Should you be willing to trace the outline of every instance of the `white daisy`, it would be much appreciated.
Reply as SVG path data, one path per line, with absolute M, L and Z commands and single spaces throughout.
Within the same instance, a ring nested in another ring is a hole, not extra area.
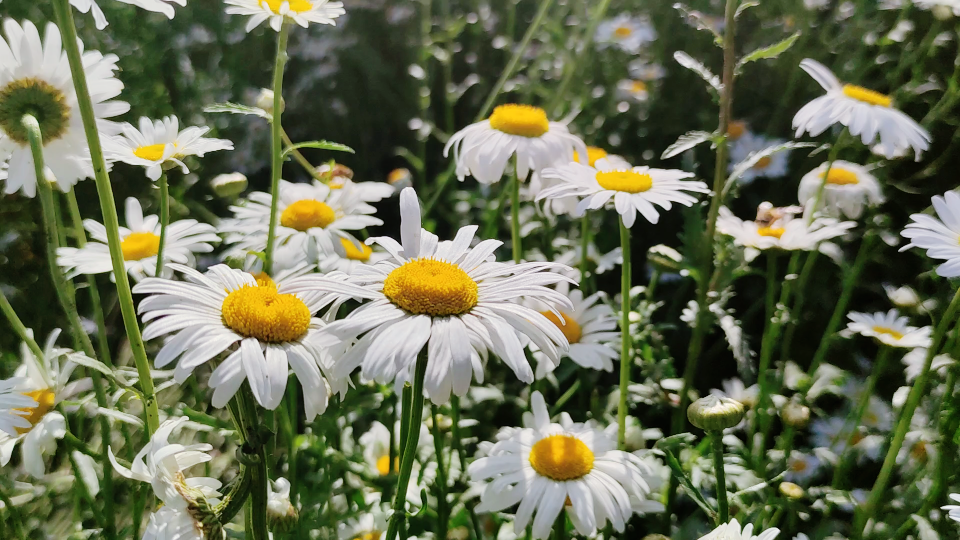
M 587 210 L 599 209 L 612 199 L 625 227 L 632 227 L 638 211 L 651 223 L 656 224 L 660 217 L 655 205 L 669 211 L 675 202 L 689 207 L 698 200 L 684 191 L 708 194 L 709 190 L 704 182 L 683 180 L 693 177 L 693 173 L 676 170 L 655 169 L 643 166 L 630 168 L 622 163 L 600 159 L 595 162 L 596 168 L 572 162 L 555 168 L 550 168 L 543 171 L 544 178 L 562 180 L 559 184 L 540 193 L 536 200 L 549 198 L 575 196 L 581 199 L 575 210 L 575 216 L 580 216 Z
M 142 540 L 212 540 L 220 540 L 207 534 L 201 524 L 193 517 L 189 511 L 163 506 L 149 516 L 148 522 L 143 533 Z
M 905 316 L 900 316 L 895 308 L 886 313 L 879 312 L 870 314 L 857 312 L 848 313 L 849 322 L 846 328 L 851 332 L 876 339 L 882 343 L 892 347 L 913 348 L 921 347 L 926 348 L 930 346 L 932 329 L 928 326 L 920 328 L 909 326 L 909 319 Z
M 659 80 L 666 76 L 666 71 L 662 65 L 655 63 L 643 58 L 639 58 L 629 62 L 628 67 L 628 72 L 632 78 L 647 82 Z
M 160 243 L 161 227 L 157 215 L 144 216 L 139 201 L 133 197 L 126 199 L 125 212 L 127 227 L 119 227 L 119 233 L 124 264 L 128 274 L 135 280 L 139 281 L 148 276 L 155 276 Z M 212 252 L 214 247 L 210 244 L 221 242 L 213 226 L 190 219 L 171 222 L 167 228 L 163 257 L 166 275 L 171 275 L 166 263 L 173 263 L 191 265 L 195 264 L 195 254 Z M 91 241 L 81 248 L 64 247 L 57 249 L 57 261 L 69 278 L 82 274 L 110 273 L 111 279 L 115 281 L 105 226 L 88 218 L 84 223 L 84 227 L 90 235 Z
M 541 313 L 557 326 L 567 339 L 570 345 L 568 350 L 561 356 L 572 360 L 581 367 L 609 372 L 613 372 L 613 360 L 619 358 L 620 354 L 619 348 L 621 335 L 617 328 L 617 316 L 613 309 L 602 301 L 600 293 L 584 298 L 582 290 L 576 289 L 567 294 L 573 307 L 570 312 L 559 308 L 559 317 L 552 311 L 542 309 Z M 536 373 L 537 379 L 541 379 L 558 367 L 534 348 L 534 358 L 538 361 Z M 563 283 L 557 289 L 565 293 Z
M 947 511 L 949 518 L 955 521 L 960 522 L 960 505 L 946 505 L 941 507 L 941 510 Z M 950 494 L 950 498 L 955 502 L 960 503 L 960 494 Z
M 960 194 L 951 191 L 945 193 L 943 197 L 935 195 L 932 199 L 932 203 L 937 215 L 940 219 L 920 213 L 911 215 L 912 222 L 907 224 L 901 235 L 911 241 L 901 248 L 901 252 L 913 247 L 925 248 L 927 257 L 948 261 L 936 268 L 938 275 L 949 278 L 960 276 Z
M 34 398 L 23 393 L 22 388 L 26 382 L 25 378 L 15 377 L 10 379 L 0 380 L 0 431 L 12 437 L 16 437 L 23 431 L 29 430 L 32 426 L 28 418 L 39 404 Z
M 336 361 L 335 376 L 345 377 L 362 364 L 362 378 L 386 384 L 413 366 L 420 351 L 426 347 L 428 362 L 425 383 L 425 394 L 437 404 L 446 402 L 452 392 L 461 397 L 468 391 L 472 379 L 483 380 L 483 361 L 491 351 L 501 358 L 523 382 L 534 382 L 533 372 L 524 354 L 519 335 L 529 337 L 555 364 L 567 342 L 560 330 L 540 312 L 516 303 L 521 297 L 539 300 L 552 307 L 571 309 L 570 300 L 546 286 L 568 279 L 556 272 L 570 270 L 566 267 L 551 263 L 506 264 L 490 261 L 502 241 L 486 240 L 470 248 L 477 226 L 461 228 L 453 241 L 440 242 L 436 236 L 421 228 L 420 208 L 415 191 L 408 187 L 400 195 L 401 243 L 385 236 L 367 241 L 379 244 L 392 255 L 392 259 L 358 267 L 355 273 L 345 278 L 347 284 L 360 290 L 353 298 L 370 300 L 343 319 L 330 324 L 323 332 L 350 345 L 348 351 Z M 312 287 L 326 287 L 321 278 L 307 276 L 303 286 L 291 290 L 308 290 Z
M 609 523 L 621 534 L 634 511 L 631 502 L 647 500 L 651 492 L 649 485 L 653 473 L 640 457 L 617 450 L 615 441 L 590 424 L 574 423 L 564 413 L 559 424 L 551 422 L 543 396 L 538 391 L 531 395 L 532 416 L 523 428 L 506 428 L 486 456 L 471 463 L 467 470 L 473 481 L 485 483 L 477 510 L 483 512 L 500 512 L 520 503 L 515 515 L 514 531 L 520 535 L 532 519 L 532 538 L 546 540 L 561 511 L 565 509 L 578 532 L 589 537 Z
M 576 196 L 554 197 L 544 200 L 544 213 L 549 217 L 564 214 L 570 215 L 574 214 L 578 200 Z M 602 148 L 587 145 L 586 161 L 589 166 L 595 167 L 598 160 L 604 159 L 607 163 L 614 164 L 618 167 L 629 168 L 629 163 L 618 155 L 609 154 Z M 544 191 L 562 184 L 562 180 L 555 178 L 548 179 L 538 174 L 531 179 L 526 194 L 528 199 L 535 200 Z M 573 157 L 573 162 L 582 162 L 580 154 L 575 151 Z M 533 220 L 528 220 L 527 225 L 540 222 Z M 527 231 L 521 230 L 521 235 L 526 237 Z
M 332 2 L 328 0 L 224 0 L 228 6 L 225 10 L 227 14 L 245 15 L 250 17 L 246 27 L 248 33 L 266 20 L 272 29 L 279 32 L 284 22 L 292 22 L 306 28 L 310 23 L 335 25 L 338 17 L 346 13 L 341 1 Z
M 913 349 L 905 354 L 902 359 L 904 367 L 905 378 L 908 383 L 913 382 L 922 372 L 926 364 L 927 349 L 918 347 Z M 945 375 L 948 368 L 954 364 L 955 360 L 947 354 L 939 354 L 933 358 L 930 370 L 936 372 L 941 376 Z
M 291 486 L 289 481 L 284 478 L 278 478 L 268 483 L 267 516 L 269 529 L 279 532 L 289 532 L 291 525 L 295 525 L 299 517 L 299 512 L 292 502 L 290 496 Z
M 780 531 L 776 528 L 771 528 L 764 531 L 758 535 L 754 535 L 754 528 L 752 524 L 746 524 L 742 528 L 737 520 L 733 519 L 728 523 L 722 524 L 708 534 L 700 538 L 700 540 L 772 540 L 777 537 Z
M 749 158 L 753 154 L 774 146 L 782 144 L 786 141 L 778 139 L 772 139 L 746 132 L 737 138 L 730 148 L 730 156 L 729 171 L 733 171 L 737 164 Z M 788 172 L 789 150 L 782 150 L 771 155 L 760 158 L 755 165 L 743 173 L 739 178 L 739 182 L 748 183 L 759 177 L 778 178 L 785 176 Z
M 737 245 L 760 250 L 775 248 L 786 250 L 816 250 L 820 243 L 843 235 L 856 226 L 855 222 L 849 221 L 841 222 L 831 218 L 816 218 L 808 226 L 806 218 L 792 219 L 793 208 L 779 209 L 770 207 L 766 212 L 762 207 L 757 221 L 744 221 L 737 218 L 727 207 L 721 207 L 717 223 L 717 231 L 732 237 Z
M 861 216 L 864 206 L 877 206 L 885 201 L 878 181 L 865 167 L 846 161 L 838 160 L 831 163 L 825 162 L 805 175 L 800 182 L 798 196 L 800 203 L 805 206 L 811 206 L 823 186 L 819 210 L 824 210 L 826 214 L 832 217 L 846 217 L 850 219 L 857 219 Z
M 128 123 L 121 124 L 122 135 L 104 138 L 104 153 L 107 160 L 113 162 L 120 162 L 144 167 L 148 178 L 155 181 L 160 178 L 163 170 L 178 166 L 183 174 L 189 173 L 189 168 L 181 161 L 188 156 L 202 157 L 209 152 L 233 149 L 233 143 L 227 140 L 202 137 L 211 129 L 207 127 L 189 127 L 179 130 L 179 119 L 175 116 L 170 116 L 154 121 L 142 116 L 139 122 L 139 129 Z
M 24 114 L 32 114 L 38 121 L 42 135 L 44 160 L 62 191 L 67 191 L 80 180 L 93 175 L 86 138 L 66 53 L 61 48 L 61 35 L 56 25 L 49 23 L 45 29 L 45 38 L 43 42 L 35 25 L 25 20 L 22 26 L 8 18 L 3 24 L 7 39 L 0 39 L 0 155 L 0 163 L 10 162 L 4 190 L 7 194 L 19 191 L 28 198 L 36 195 L 37 179 L 26 129 L 21 125 Z M 112 123 L 104 120 L 128 112 L 129 104 L 110 100 L 120 94 L 123 85 L 115 76 L 117 56 L 90 51 L 83 54 L 83 63 L 96 118 L 101 131 L 112 132 Z
M 627 13 L 622 13 L 615 18 L 602 21 L 597 27 L 594 39 L 600 48 L 615 46 L 626 52 L 633 54 L 638 53 L 644 45 L 657 39 L 657 34 L 649 19 L 642 17 L 634 17 Z
M 348 275 L 353 274 L 357 266 L 369 264 L 375 264 L 380 261 L 390 258 L 390 254 L 380 249 L 375 249 L 371 246 L 345 238 L 340 238 L 339 243 L 334 252 L 320 256 L 317 266 L 322 273 L 327 273 L 338 271 Z
M 162 13 L 172 20 L 175 14 L 174 9 L 169 3 L 175 3 L 181 6 L 186 6 L 186 0 L 118 0 L 123 3 L 130 4 L 139 7 L 148 11 Z M 98 5 L 96 0 L 70 0 L 70 4 L 82 13 L 86 13 L 91 12 L 93 16 L 98 30 L 103 30 L 108 24 L 107 20 Z
M 381 503 L 381 495 L 377 493 L 369 493 L 364 498 L 370 509 L 356 517 L 339 523 L 337 535 L 339 540 L 379 540 L 387 531 L 390 512 Z
M 617 82 L 617 94 L 620 99 L 631 100 L 639 103 L 643 103 L 647 101 L 649 97 L 649 85 L 643 80 L 623 79 Z
M 516 155 L 516 177 L 523 181 L 531 171 L 536 175 L 545 168 L 571 162 L 575 151 L 582 157 L 587 155 L 586 146 L 579 138 L 571 134 L 565 124 L 549 121 L 543 109 L 527 105 L 507 104 L 496 107 L 489 118 L 470 125 L 451 136 L 444 149 L 445 157 L 453 147 L 457 176 L 461 180 L 470 175 L 482 184 L 491 184 L 499 181 L 503 175 L 510 159 Z
M 341 190 L 340 193 L 366 203 L 375 203 L 394 195 L 396 191 L 393 185 L 393 181 L 383 182 L 357 182 L 353 181 L 354 173 L 350 168 L 338 163 L 331 164 L 326 163 L 316 167 L 316 172 L 324 177 L 328 186 L 333 190 Z
M 798 111 L 793 120 L 797 138 L 806 132 L 816 137 L 836 122 L 844 125 L 853 136 L 860 136 L 862 143 L 870 147 L 878 137 L 886 158 L 892 159 L 898 152 L 912 147 L 915 153 L 915 158 L 918 162 L 922 152 L 929 148 L 930 134 L 912 119 L 894 107 L 891 97 L 859 86 L 841 83 L 831 71 L 820 63 L 810 59 L 804 59 L 799 66 L 809 74 L 827 91 L 826 95 L 816 98 Z
M 178 359 L 174 380 L 182 384 L 195 368 L 227 352 L 227 356 L 214 369 L 208 384 L 213 390 L 212 405 L 223 408 L 246 379 L 259 405 L 271 410 L 276 409 L 283 397 L 290 367 L 303 387 L 304 406 L 308 422 L 325 410 L 330 389 L 327 352 L 313 345 L 307 338 L 316 333 L 324 323 L 313 315 L 330 302 L 317 293 L 316 286 L 299 282 L 306 277 L 297 277 L 277 283 L 264 275 L 258 280 L 251 274 L 220 265 L 213 266 L 205 275 L 183 265 L 170 264 L 171 268 L 181 273 L 186 281 L 178 282 L 149 277 L 133 287 L 135 293 L 148 295 L 138 307 L 146 326 L 142 336 L 147 340 L 171 334 L 155 359 L 156 368 L 161 368 Z M 354 291 L 324 278 L 317 278 L 321 284 L 342 292 Z M 290 293 L 289 286 L 299 284 L 297 294 Z
M 756 136 L 751 131 L 747 122 L 743 120 L 732 120 L 728 122 L 727 133 L 727 140 L 731 142 L 735 142 L 745 136 L 752 137 Z

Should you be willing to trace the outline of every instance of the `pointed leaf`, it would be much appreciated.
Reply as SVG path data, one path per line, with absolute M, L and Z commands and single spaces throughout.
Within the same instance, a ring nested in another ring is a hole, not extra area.
M 738 178 L 755 165 L 762 159 L 784 150 L 791 149 L 816 146 L 814 144 L 808 143 L 788 142 L 768 147 L 760 151 L 751 154 L 745 159 L 735 166 L 727 181 L 724 191 L 725 193 L 731 187 Z
M 304 148 L 311 148 L 337 151 L 351 153 L 355 153 L 353 149 L 348 146 L 339 143 L 322 140 L 317 141 L 312 141 L 294 144 L 284 150 L 283 155 L 285 157 L 290 153 L 296 150 Z
M 789 49 L 797 40 L 802 33 L 798 32 L 785 39 L 775 44 L 754 51 L 741 58 L 737 65 L 738 70 L 748 63 L 760 60 L 776 58 L 781 54 Z
M 702 12 L 694 10 L 681 3 L 677 3 L 672 6 L 686 19 L 688 24 L 701 31 L 709 31 L 714 37 L 714 42 L 718 45 L 722 45 L 722 37 Z
M 669 146 L 662 154 L 661 159 L 668 159 L 694 147 L 713 138 L 713 134 L 705 131 L 690 131 L 678 138 L 676 142 Z
M 204 108 L 204 112 L 213 113 L 225 113 L 247 115 L 252 115 L 267 119 L 268 121 L 272 121 L 272 115 L 263 109 L 230 102 L 212 104 Z
M 719 77 L 713 74 L 706 66 L 683 51 L 675 51 L 674 56 L 675 60 L 681 65 L 695 72 L 705 81 L 706 81 L 715 92 L 720 93 L 722 89 L 722 83 Z
M 744 1 L 737 9 L 735 13 L 735 18 L 739 18 L 739 17 L 743 12 L 752 7 L 758 6 L 760 2 L 754 1 Z
M 74 450 L 71 454 L 76 464 L 79 475 L 79 480 L 84 483 L 89 494 L 94 497 L 99 493 L 100 487 L 99 480 L 96 468 L 95 461 L 89 456 L 78 451 Z

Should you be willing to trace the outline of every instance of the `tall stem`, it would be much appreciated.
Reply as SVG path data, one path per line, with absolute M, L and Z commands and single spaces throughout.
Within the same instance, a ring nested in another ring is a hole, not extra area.
M 265 258 L 264 271 L 269 275 L 272 271 L 273 255 L 278 217 L 279 183 L 282 171 L 282 156 L 283 148 L 281 115 L 282 117 L 282 88 L 284 71 L 287 59 L 288 23 L 284 21 L 278 34 L 273 85 L 274 98 L 271 129 L 272 139 L 271 148 L 272 152 L 271 171 L 271 209 Z
M 519 263 L 522 261 L 523 253 L 521 242 L 519 213 L 520 199 L 520 187 L 521 181 L 518 174 L 515 173 L 511 192 L 511 237 L 514 263 Z
M 94 171 L 97 189 L 109 246 L 113 271 L 116 281 L 119 302 L 125 329 L 137 368 L 144 404 L 144 412 L 149 436 L 153 434 L 159 426 L 159 416 L 154 387 L 134 305 L 132 295 L 121 249 L 119 234 L 119 221 L 97 127 L 95 114 L 86 79 L 75 26 L 69 0 L 53 0 L 57 23 L 61 31 L 63 48 L 67 54 Z
M 629 316 L 631 309 L 630 293 L 631 285 L 631 260 L 630 229 L 625 226 L 622 219 L 618 219 L 623 257 L 621 287 L 621 356 L 618 411 L 618 446 L 622 451 L 625 447 L 625 438 L 627 407 L 627 391 L 630 381 L 630 373 L 633 363 L 632 347 L 629 320 Z
M 244 448 L 252 459 L 246 471 L 249 475 L 249 485 L 250 493 L 246 510 L 246 537 L 252 540 L 268 540 L 267 519 L 268 482 L 265 446 L 260 434 L 260 422 L 253 397 L 248 387 L 242 387 L 235 395 L 236 404 L 235 408 L 239 414 L 240 426 L 243 433 Z
M 423 388 L 428 358 L 425 348 L 419 355 L 415 368 L 415 376 L 412 391 L 412 400 L 408 411 L 405 406 L 403 413 L 409 420 L 408 433 L 405 441 L 405 445 L 402 451 L 400 471 L 393 506 L 393 514 L 390 519 L 387 532 L 382 540 L 394 540 L 397 536 L 400 525 L 406 518 L 406 496 L 418 445 L 420 432 L 419 426 L 422 420 L 424 398 L 423 393 Z M 401 536 L 400 540 L 407 540 L 405 531 Z
M 25 343 L 37 359 L 38 362 L 42 362 L 44 358 L 44 353 L 16 313 L 4 294 L 0 289 L 0 309 L 10 325 L 21 341 Z
M 750 443 L 757 443 L 754 452 L 758 463 L 762 464 L 764 460 L 765 439 L 766 429 L 770 416 L 767 412 L 769 397 L 772 392 L 771 384 L 774 378 L 770 376 L 773 346 L 779 332 L 780 324 L 776 314 L 777 304 L 776 296 L 777 286 L 777 273 L 776 254 L 771 250 L 767 254 L 766 292 L 765 303 L 765 319 L 764 330 L 761 343 L 761 351 L 758 369 L 759 394 L 757 410 L 751 430 L 751 434 L 761 433 L 761 437 L 758 441 L 751 437 Z M 785 296 L 788 290 L 785 284 L 781 289 L 781 303 L 785 302 Z
M 164 265 L 163 259 L 167 229 L 169 222 L 169 193 L 167 176 L 165 172 L 162 172 L 158 182 L 159 186 L 160 208 L 160 222 L 161 228 L 160 241 L 157 254 L 157 261 L 155 275 L 161 278 Z
M 585 295 L 590 294 L 592 288 L 588 287 L 587 276 L 589 268 L 589 263 L 588 250 L 590 243 L 590 238 L 591 234 L 590 227 L 590 218 L 585 214 L 580 221 L 580 231 L 581 249 L 579 265 L 580 277 L 580 287 L 583 291 Z
M 437 513 L 438 527 L 436 533 L 437 538 L 447 538 L 448 514 L 446 497 L 448 484 L 447 481 L 447 470 L 444 463 L 443 452 L 443 433 L 441 432 L 439 423 L 440 417 L 437 406 L 431 403 L 432 434 L 433 436 L 435 453 L 438 464 L 436 481 L 438 504 Z
M 728 522 L 729 516 L 727 492 L 726 488 L 724 463 L 723 459 L 724 449 L 722 440 L 723 436 L 723 431 L 712 431 L 707 434 L 711 440 L 717 488 L 718 510 L 717 526 Z

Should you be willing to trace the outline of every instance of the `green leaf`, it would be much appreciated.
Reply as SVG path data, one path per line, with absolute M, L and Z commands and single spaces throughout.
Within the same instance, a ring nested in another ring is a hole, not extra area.
M 306 148 L 312 148 L 352 153 L 356 152 L 348 146 L 339 143 L 322 140 L 319 141 L 311 141 L 295 144 L 285 149 L 282 156 L 285 157 L 295 150 Z
M 225 113 L 247 115 L 253 115 L 272 121 L 272 115 L 264 110 L 260 108 L 243 105 L 229 102 L 210 105 L 204 108 L 204 112 L 211 113 Z
M 742 13 L 748 9 L 752 7 L 758 6 L 760 3 L 756 1 L 745 1 L 738 7 L 735 13 L 734 17 L 739 18 Z
M 707 515 L 713 521 L 717 521 L 717 513 L 693 484 L 674 455 L 669 451 L 664 451 L 666 462 L 673 474 L 687 493 Z
M 789 49 L 797 40 L 802 33 L 798 32 L 785 39 L 775 44 L 754 51 L 741 58 L 737 65 L 738 72 L 742 67 L 748 63 L 760 60 L 776 58 L 781 54 Z

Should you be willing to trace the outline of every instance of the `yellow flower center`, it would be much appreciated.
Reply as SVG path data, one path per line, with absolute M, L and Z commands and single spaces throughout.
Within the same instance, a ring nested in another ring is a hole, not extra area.
M 647 84 L 642 81 L 637 80 L 633 80 L 630 87 L 630 91 L 635 94 L 642 93 L 647 91 Z
M 384 476 L 390 473 L 391 471 L 389 455 L 386 454 L 378 458 L 376 465 L 377 470 L 380 475 Z M 399 458 L 395 457 L 393 470 L 399 469 Z
M 141 146 L 134 150 L 134 155 L 139 158 L 151 161 L 158 161 L 162 159 L 165 151 L 165 144 L 153 144 L 155 145 Z
M 393 270 L 384 281 L 383 291 L 386 297 L 402 309 L 415 314 L 426 314 L 437 317 L 465 314 L 478 304 L 478 285 L 468 274 L 455 264 L 429 259 L 414 259 Z
M 55 394 L 50 388 L 22 393 L 26 396 L 34 400 L 38 405 L 33 408 L 29 408 L 15 409 L 28 415 L 21 415 L 31 424 L 31 428 L 16 428 L 17 433 L 21 435 L 28 432 L 34 426 L 52 409 L 55 403 Z
M 792 461 L 789 467 L 791 471 L 800 473 L 806 471 L 808 467 L 808 465 L 806 461 L 802 459 L 798 459 Z
M 848 84 L 844 84 L 842 90 L 845 95 L 853 99 L 873 105 L 884 107 L 890 107 L 892 104 L 892 97 L 869 89 L 854 85 Z
M 760 227 L 757 231 L 759 235 L 764 236 L 777 238 L 777 239 L 781 238 L 786 229 L 778 227 L 774 228 L 768 227 Z
M 582 337 L 582 329 L 576 321 L 566 313 L 561 312 L 562 320 L 550 311 L 543 311 L 542 314 L 559 328 L 569 343 L 573 344 L 579 342 Z
M 125 237 L 121 243 L 121 250 L 125 261 L 135 261 L 157 255 L 160 247 L 160 236 L 147 232 L 133 232 Z
M 912 446 L 910 453 L 914 459 L 921 461 L 925 461 L 928 457 L 927 444 L 925 441 L 919 441 Z
M 638 193 L 647 191 L 653 187 L 653 179 L 649 174 L 639 173 L 632 171 L 610 171 L 596 173 L 596 180 L 601 187 L 608 190 L 620 191 L 630 193 Z
M 334 210 L 328 205 L 322 202 L 311 199 L 305 199 L 294 202 L 285 208 L 280 217 L 280 222 L 282 226 L 294 229 L 300 231 L 305 231 L 314 227 L 324 228 L 330 225 L 336 218 Z
M 345 252 L 346 259 L 366 262 L 368 261 L 373 251 L 371 247 L 361 243 L 359 246 L 352 241 L 342 237 L 340 240 Z
M 730 140 L 736 140 L 743 136 L 746 131 L 746 122 L 741 120 L 737 120 L 729 122 L 727 129 L 727 134 Z
M 272 283 L 264 285 L 247 285 L 229 293 L 223 302 L 221 309 L 223 323 L 242 336 L 255 338 L 262 342 L 277 343 L 297 341 L 306 333 L 310 325 L 311 315 L 309 308 L 298 298 L 291 294 L 278 294 L 276 287 Z
M 490 127 L 505 133 L 531 138 L 539 137 L 549 131 L 549 123 L 545 110 L 534 106 L 513 104 L 505 104 L 495 108 L 489 119 Z
M 592 470 L 594 463 L 594 455 L 587 445 L 575 437 L 568 435 L 559 434 L 546 437 L 534 444 L 529 455 L 529 461 L 534 470 L 541 475 L 556 481 L 564 481 L 577 479 L 583 477 Z
M 307 0 L 260 0 L 261 6 L 266 7 L 275 13 L 279 14 L 281 6 L 284 2 L 288 2 L 290 11 L 298 13 L 309 11 L 313 9 L 313 5 Z
M 770 166 L 772 162 L 772 158 L 769 156 L 765 156 L 758 160 L 754 167 L 756 169 L 764 169 Z
M 596 161 L 609 155 L 604 149 L 598 147 L 592 146 L 587 146 L 587 157 L 588 165 L 592 167 L 595 166 Z M 574 150 L 573 160 L 579 162 L 580 158 L 578 153 Z
M 899 340 L 904 337 L 902 333 L 898 331 L 888 328 L 877 325 L 872 328 L 875 333 L 880 334 L 885 334 L 890 336 L 897 340 Z
M 267 273 L 263 272 L 258 272 L 260 273 L 252 274 L 256 281 L 258 287 L 272 287 L 276 288 L 275 282 L 272 279 Z
M 353 538 L 352 540 L 379 540 L 383 533 L 380 531 L 373 531 L 361 534 Z
M 634 32 L 631 28 L 624 26 L 619 26 L 614 31 L 614 35 L 619 38 L 625 38 L 630 36 Z
M 398 182 L 403 181 L 411 177 L 411 174 L 409 170 L 405 168 L 399 168 L 391 171 L 388 175 L 387 180 L 389 184 L 395 184 Z
M 858 184 L 859 182 L 856 172 L 836 167 L 831 167 L 826 176 L 826 181 L 828 184 L 841 185 L 849 185 Z M 821 178 L 824 176 L 821 173 Z

